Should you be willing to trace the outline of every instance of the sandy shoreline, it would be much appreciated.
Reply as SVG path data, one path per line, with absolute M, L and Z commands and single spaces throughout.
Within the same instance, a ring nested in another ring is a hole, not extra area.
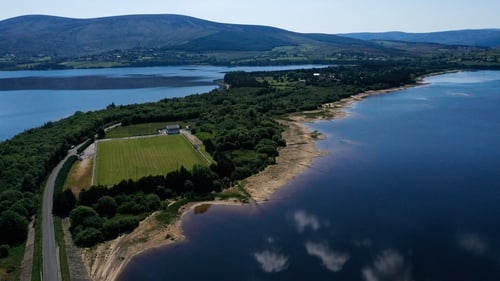
M 423 84 L 419 81 L 418 83 L 384 90 L 364 92 L 336 102 L 323 105 L 320 109 L 290 116 L 290 120 L 277 120 L 287 127 L 282 136 L 286 140 L 287 146 L 281 149 L 276 160 L 277 164 L 268 167 L 263 171 L 244 180 L 244 187 L 251 196 L 254 202 L 258 204 L 267 201 L 275 191 L 306 170 L 315 158 L 325 154 L 316 148 L 316 140 L 323 138 L 320 133 L 315 139 L 312 133 L 304 123 L 319 120 L 329 120 L 346 116 L 344 109 L 355 102 L 372 95 L 385 94 L 406 89 Z M 205 202 L 191 203 L 181 208 L 182 215 L 170 225 L 161 225 L 156 219 L 157 212 L 151 215 L 140 223 L 139 227 L 129 234 L 122 235 L 116 239 L 82 251 L 83 261 L 93 281 L 111 281 L 116 280 L 119 274 L 133 257 L 147 250 L 181 241 L 185 239 L 181 226 L 183 215 L 201 204 L 242 204 L 234 201 L 211 201 Z

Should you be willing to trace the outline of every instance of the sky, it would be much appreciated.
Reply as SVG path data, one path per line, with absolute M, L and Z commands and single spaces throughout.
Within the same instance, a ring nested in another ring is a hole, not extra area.
M 135 14 L 181 14 L 218 22 L 272 26 L 298 32 L 309 33 L 329 33 L 400 31 L 411 32 L 427 32 L 449 30 L 489 28 L 500 28 L 500 0 L 421 0 L 417 1 L 401 0 L 255 0 L 82 0 L 78 1 L 66 0 L 2 0 L 0 7 L 0 20 L 23 15 L 39 14 L 78 18 L 89 18 Z

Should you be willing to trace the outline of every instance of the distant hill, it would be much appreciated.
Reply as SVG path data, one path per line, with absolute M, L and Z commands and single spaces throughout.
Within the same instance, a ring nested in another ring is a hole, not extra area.
M 354 49 L 358 51 L 379 52 L 384 48 L 373 43 L 355 39 L 333 35 L 313 34 L 302 34 L 271 27 L 261 26 L 228 24 L 218 23 L 180 15 L 140 15 L 122 16 L 88 19 L 77 19 L 37 15 L 18 17 L 0 21 L 0 55 L 11 54 L 18 56 L 56 55 L 60 57 L 74 57 L 92 54 L 97 54 L 117 50 L 123 50 L 137 48 L 159 48 L 176 50 L 197 51 L 259 51 L 270 50 L 276 47 L 305 45 L 320 46 Z
M 337 35 L 364 40 L 386 40 L 399 41 L 423 43 L 435 43 L 451 45 L 477 46 L 488 47 L 500 47 L 500 29 L 481 29 L 477 30 L 461 30 L 426 33 L 414 33 L 394 32 L 372 33 L 355 33 L 339 34 Z

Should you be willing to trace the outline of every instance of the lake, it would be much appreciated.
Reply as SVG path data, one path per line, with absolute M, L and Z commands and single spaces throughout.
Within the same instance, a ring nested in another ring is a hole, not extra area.
M 0 71 L 0 141 L 10 138 L 19 133 L 31 128 L 40 126 L 49 121 L 55 121 L 71 115 L 77 111 L 89 111 L 102 109 L 111 104 L 122 105 L 157 101 L 165 98 L 182 97 L 188 95 L 207 92 L 218 87 L 214 80 L 223 79 L 225 73 L 229 71 L 268 71 L 320 67 L 326 66 L 302 65 L 292 66 L 240 67 L 196 66 L 184 66 L 120 68 L 86 69 L 64 70 L 34 71 Z
M 142 280 L 354 280 L 372 281 L 393 280 L 403 281 L 417 280 L 500 280 L 500 72 L 482 71 L 455 73 L 426 78 L 429 84 L 385 95 L 371 96 L 349 107 L 345 118 L 308 124 L 310 128 L 324 133 L 328 139 L 318 142 L 319 149 L 330 152 L 327 156 L 315 159 L 311 167 L 273 195 L 269 203 L 241 206 L 212 206 L 203 214 L 188 213 L 184 217 L 182 226 L 188 238 L 180 243 L 147 251 L 135 257 L 120 275 L 119 281 Z

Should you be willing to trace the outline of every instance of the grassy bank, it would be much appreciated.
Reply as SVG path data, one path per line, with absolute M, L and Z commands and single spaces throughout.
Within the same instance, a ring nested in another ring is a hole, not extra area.
M 23 244 L 13 247 L 9 249 L 9 256 L 4 258 L 0 259 L 0 280 L 5 281 L 12 281 L 19 280 L 21 272 L 21 266 L 24 255 L 25 244 Z
M 137 124 L 132 125 L 116 127 L 106 132 L 105 137 L 108 138 L 122 138 L 126 137 L 139 136 L 154 135 L 158 134 L 158 130 L 165 129 L 167 125 L 174 124 L 181 124 L 181 122 L 155 122 L 151 123 Z
M 61 218 L 56 216 L 54 219 L 55 236 L 56 242 L 59 248 L 59 255 L 61 275 L 63 281 L 71 281 L 68 261 L 65 243 L 62 223 L 62 219 Z
M 42 279 L 43 262 L 42 247 L 42 209 L 40 208 L 36 216 L 34 225 L 35 229 L 34 249 L 33 256 L 32 279 L 32 281 L 41 281 Z

